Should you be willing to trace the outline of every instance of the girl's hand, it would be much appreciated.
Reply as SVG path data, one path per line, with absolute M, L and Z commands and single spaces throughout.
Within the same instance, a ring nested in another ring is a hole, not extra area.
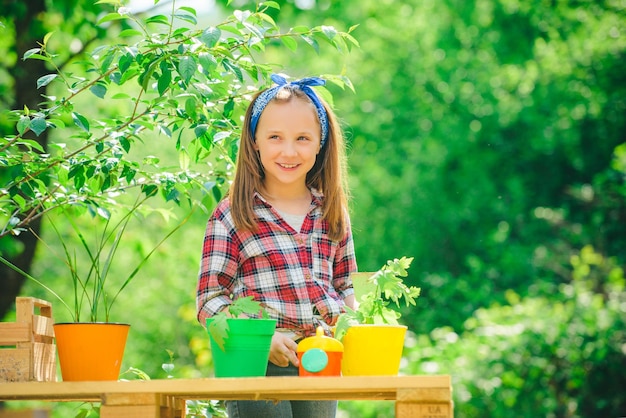
M 299 363 L 296 352 L 297 352 L 297 343 L 280 332 L 275 332 L 272 338 L 269 359 L 272 363 L 280 367 L 287 367 L 290 363 L 297 367 Z

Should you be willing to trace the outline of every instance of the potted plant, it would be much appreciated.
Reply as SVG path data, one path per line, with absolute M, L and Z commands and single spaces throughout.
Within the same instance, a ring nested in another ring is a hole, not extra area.
M 276 319 L 271 319 L 260 303 L 250 296 L 236 299 L 226 308 L 206 321 L 214 363 L 216 377 L 238 377 L 265 376 L 269 355 L 272 337 L 275 331 Z
M 137 264 L 122 277 L 109 277 L 128 225 L 133 218 L 142 219 L 139 211 L 149 195 L 140 195 L 133 204 L 125 208 L 118 220 L 108 209 L 100 207 L 91 211 L 94 216 L 87 221 L 90 225 L 86 227 L 79 226 L 80 208 L 59 208 L 54 212 L 62 217 L 54 221 L 51 213 L 46 217 L 54 233 L 52 239 L 60 243 L 61 254 L 47 241 L 36 235 L 50 256 L 56 256 L 63 262 L 72 286 L 70 295 L 63 296 L 49 287 L 44 282 L 21 270 L 0 255 L 0 262 L 16 270 L 48 291 L 66 308 L 71 318 L 70 322 L 54 323 L 54 330 L 63 381 L 108 380 L 117 380 L 119 373 L 130 325 L 111 321 L 112 309 L 120 294 L 128 286 L 155 251 L 187 221 L 186 217 L 171 230 L 149 251 L 138 259 Z M 68 230 L 62 230 L 59 221 L 63 221 Z M 87 236 L 87 227 L 91 236 Z
M 342 375 L 394 375 L 398 373 L 407 326 L 399 324 L 400 313 L 389 306 L 393 303 L 398 308 L 402 300 L 409 306 L 415 306 L 415 300 L 420 296 L 420 288 L 406 285 L 404 281 L 413 258 L 403 257 L 399 259 L 390 260 L 376 272 L 368 276 L 364 283 L 355 283 L 355 290 L 362 286 L 361 294 L 356 310 L 348 309 L 339 317 L 335 331 L 335 337 L 344 343 L 344 354 L 342 362 Z

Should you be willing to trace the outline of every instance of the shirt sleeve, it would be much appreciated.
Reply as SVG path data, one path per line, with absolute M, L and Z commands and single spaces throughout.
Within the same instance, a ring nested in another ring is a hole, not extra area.
M 350 276 L 352 273 L 357 271 L 357 266 L 354 245 L 349 217 L 346 216 L 347 221 L 346 235 L 342 241 L 340 242 L 335 255 L 333 270 L 333 286 L 342 299 L 354 294 L 353 284 Z
M 231 296 L 238 264 L 238 247 L 235 243 L 231 231 L 216 216 L 212 216 L 208 221 L 202 249 L 202 254 L 197 287 L 196 304 L 198 321 L 205 326 L 206 319 L 214 315 L 231 303 Z

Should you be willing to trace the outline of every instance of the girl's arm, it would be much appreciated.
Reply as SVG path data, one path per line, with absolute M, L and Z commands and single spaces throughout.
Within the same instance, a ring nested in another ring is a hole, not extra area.
M 343 300 L 346 306 L 355 311 L 356 307 L 355 295 L 353 294 L 344 298 Z
M 197 316 L 200 323 L 204 325 L 206 318 L 211 317 L 231 303 L 231 295 L 237 269 L 237 258 L 238 247 L 234 243 L 227 228 L 219 221 L 212 216 L 208 222 L 203 244 L 201 261 L 196 294 Z

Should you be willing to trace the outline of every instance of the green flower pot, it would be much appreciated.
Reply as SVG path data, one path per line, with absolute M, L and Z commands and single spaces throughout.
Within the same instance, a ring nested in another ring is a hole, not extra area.
M 216 377 L 246 377 L 265 376 L 268 362 L 272 337 L 275 331 L 276 319 L 236 318 L 228 318 L 229 333 L 222 350 L 209 334 L 211 348 L 214 364 Z M 207 322 L 207 329 L 213 319 L 209 318 Z

